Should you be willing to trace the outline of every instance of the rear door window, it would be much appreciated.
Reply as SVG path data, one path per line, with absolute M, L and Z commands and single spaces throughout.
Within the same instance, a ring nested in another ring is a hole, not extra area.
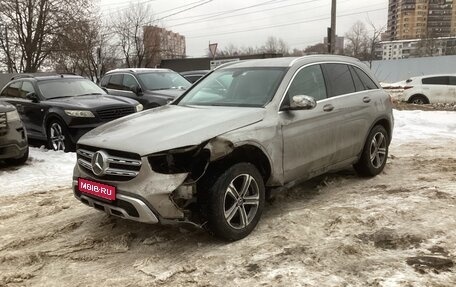
M 115 75 L 111 75 L 107 86 L 106 86 L 108 89 L 123 90 L 123 74 L 113 74 Z
M 449 85 L 449 77 L 447 76 L 440 76 L 438 77 L 433 77 L 423 78 L 422 80 L 422 84 L 437 85 Z
M 362 91 L 367 89 L 361 80 L 356 72 L 355 73 L 354 67 L 350 66 L 350 71 L 353 78 L 353 79 L 355 86 L 357 92 Z
M 19 98 L 21 94 L 20 95 L 20 90 L 22 82 L 20 81 L 16 82 L 15 82 L 7 86 L 2 92 L 1 97 L 8 97 L 15 98 Z
M 349 69 L 346 64 L 324 64 L 325 70 L 326 79 L 330 88 L 330 97 L 333 97 L 341 95 L 348 94 L 356 92 L 355 86 Z

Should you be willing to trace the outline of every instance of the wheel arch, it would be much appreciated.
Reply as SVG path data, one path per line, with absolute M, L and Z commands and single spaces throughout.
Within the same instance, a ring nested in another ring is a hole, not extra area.
M 66 123 L 62 117 L 57 113 L 53 112 L 50 112 L 45 118 L 43 122 L 43 126 L 45 133 L 46 139 L 48 135 L 48 128 L 51 122 L 51 121 L 56 120 L 62 123 L 62 124 L 66 124 Z
M 227 155 L 216 160 L 210 164 L 217 167 L 223 167 L 230 166 L 237 163 L 246 162 L 253 164 L 258 170 L 264 179 L 265 185 L 271 176 L 272 171 L 272 167 L 271 162 L 265 151 L 257 145 L 250 143 L 246 143 L 239 146 L 234 147 L 232 151 Z

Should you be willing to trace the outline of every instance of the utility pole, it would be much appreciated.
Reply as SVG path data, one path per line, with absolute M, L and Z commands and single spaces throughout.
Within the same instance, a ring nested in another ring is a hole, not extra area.
M 331 13 L 331 23 L 330 38 L 328 38 L 329 48 L 329 53 L 331 54 L 335 54 L 336 36 L 336 0 L 332 0 Z

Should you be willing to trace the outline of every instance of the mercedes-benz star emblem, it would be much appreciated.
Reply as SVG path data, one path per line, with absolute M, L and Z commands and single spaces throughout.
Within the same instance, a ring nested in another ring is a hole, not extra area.
M 102 151 L 97 151 L 93 156 L 91 161 L 92 169 L 93 173 L 98 176 L 102 176 L 105 174 L 106 170 L 108 167 L 108 155 L 106 152 Z

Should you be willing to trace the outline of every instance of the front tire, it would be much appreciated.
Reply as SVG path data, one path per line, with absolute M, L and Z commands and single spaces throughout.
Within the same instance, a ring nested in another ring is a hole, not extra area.
M 261 216 L 264 207 L 265 195 L 265 189 L 263 179 L 261 175 L 255 166 L 249 163 L 236 163 L 216 178 L 214 182 L 209 187 L 206 194 L 207 198 L 206 213 L 209 231 L 217 237 L 229 241 L 234 241 L 239 240 L 249 235 L 256 226 Z
M 60 150 L 65 152 L 69 152 L 74 149 L 74 145 L 71 140 L 67 127 L 61 121 L 57 120 L 53 120 L 48 124 L 47 131 L 47 135 L 48 147 L 54 151 L 58 151 Z
M 363 149 L 360 160 L 353 166 L 359 175 L 367 177 L 372 177 L 377 175 L 382 172 L 386 163 L 388 154 L 389 142 L 389 137 L 387 132 L 383 126 L 377 125 L 370 132 Z

